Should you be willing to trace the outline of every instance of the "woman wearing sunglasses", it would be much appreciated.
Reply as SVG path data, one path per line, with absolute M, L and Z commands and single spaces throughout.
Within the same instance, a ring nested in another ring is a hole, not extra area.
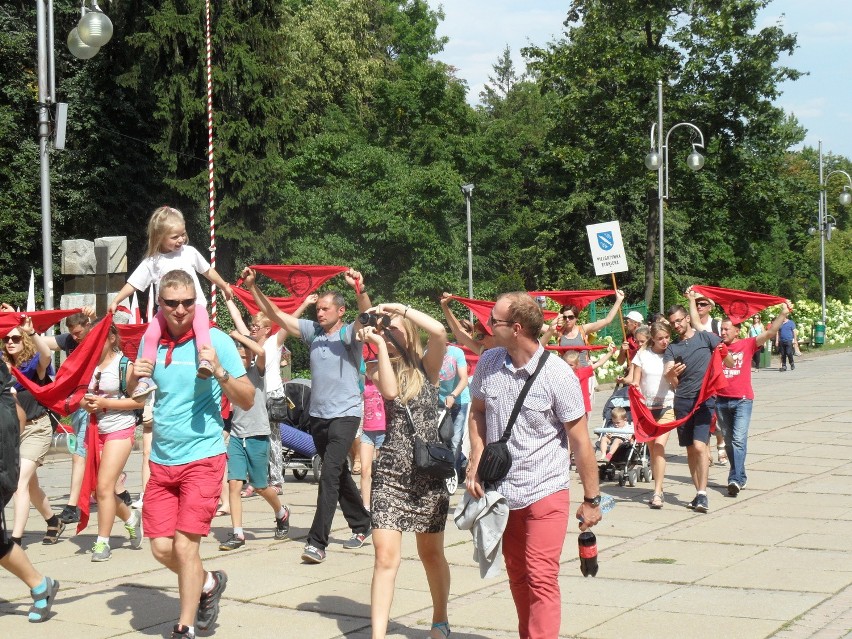
M 48 498 L 39 485 L 37 470 L 43 464 L 50 447 L 52 438 L 52 425 L 46 408 L 37 402 L 31 393 L 25 390 L 19 382 L 15 384 L 18 401 L 26 414 L 20 438 L 20 475 L 14 499 L 14 523 L 11 540 L 20 545 L 28 518 L 31 503 L 46 520 L 47 530 L 43 538 L 43 544 L 55 544 L 66 527 L 52 511 Z M 2 358 L 9 368 L 15 368 L 29 379 L 40 385 L 49 383 L 54 372 L 51 362 L 51 352 L 46 341 L 34 331 L 31 319 L 27 318 L 23 324 L 11 330 L 3 339 Z
M 121 353 L 119 335 L 115 326 L 111 326 L 101 352 L 101 356 L 81 405 L 97 423 L 98 441 L 101 453 L 97 479 L 96 495 L 98 506 L 98 536 L 92 548 L 91 562 L 103 562 L 109 560 L 111 555 L 109 540 L 116 514 L 120 517 L 129 536 L 131 548 L 140 549 L 142 541 L 140 510 L 132 511 L 115 492 L 116 481 L 124 468 L 132 450 L 136 426 L 136 410 L 142 410 L 145 400 L 128 397 L 127 380 L 131 378 L 133 364 Z
M 372 487 L 371 506 L 375 558 L 371 592 L 372 639 L 385 638 L 401 556 L 403 532 L 414 532 L 419 556 L 426 572 L 433 606 L 430 639 L 446 639 L 450 634 L 447 611 L 450 583 L 450 571 L 444 552 L 444 532 L 449 506 L 449 495 L 444 481 L 418 473 L 414 465 L 412 425 L 425 441 L 438 441 L 437 409 L 439 376 L 446 348 L 446 333 L 441 323 L 422 312 L 397 303 L 379 305 L 368 312 L 390 316 L 390 326 L 380 331 L 370 325 L 361 329 L 358 338 L 377 352 L 376 362 L 367 371 L 385 401 L 386 437 L 376 460 Z M 425 353 L 421 344 L 419 330 L 429 336 Z
M 615 291 L 616 301 L 605 318 L 584 324 L 579 324 L 579 308 L 573 305 L 567 305 L 562 307 L 556 319 L 551 322 L 541 339 L 543 344 L 547 344 L 554 335 L 558 337 L 558 346 L 582 346 L 588 344 L 588 335 L 608 326 L 615 318 L 625 297 L 624 292 L 620 289 Z M 588 355 L 586 351 L 581 351 L 579 366 L 588 366 Z

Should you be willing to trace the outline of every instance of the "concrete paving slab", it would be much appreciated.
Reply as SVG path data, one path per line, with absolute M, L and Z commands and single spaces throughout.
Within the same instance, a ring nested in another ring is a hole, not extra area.
M 666 539 L 676 539 L 690 541 L 722 541 L 738 545 L 770 546 L 811 530 L 812 522 L 799 520 L 783 521 L 774 517 L 754 516 L 745 511 L 725 514 L 726 528 L 721 528 L 717 522 L 718 518 L 708 517 L 696 520 L 694 525 L 663 536 Z M 714 502 L 710 501 L 711 509 Z
M 781 625 L 777 620 L 746 619 L 721 615 L 703 615 L 693 613 L 653 611 L 636 608 L 584 632 L 579 636 L 590 639 L 610 639 L 614 637 L 637 636 L 654 637 L 654 639 L 705 639 L 709 636 L 726 637 L 737 637 L 737 639 L 763 639 Z

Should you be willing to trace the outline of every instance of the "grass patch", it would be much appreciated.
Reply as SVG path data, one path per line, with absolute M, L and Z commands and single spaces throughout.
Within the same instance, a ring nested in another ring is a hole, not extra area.
M 655 564 L 673 564 L 677 563 L 677 560 L 669 558 L 650 558 L 648 559 L 640 560 L 640 563 Z

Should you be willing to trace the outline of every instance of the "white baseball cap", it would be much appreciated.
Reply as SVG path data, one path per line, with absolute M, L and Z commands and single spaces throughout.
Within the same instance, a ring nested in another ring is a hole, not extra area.
M 634 310 L 627 313 L 626 318 L 635 321 L 639 323 L 643 323 L 644 319 L 642 315 L 637 311 Z

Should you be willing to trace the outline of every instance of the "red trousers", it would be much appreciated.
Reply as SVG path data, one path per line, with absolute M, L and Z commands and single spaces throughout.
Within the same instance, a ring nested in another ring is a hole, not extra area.
M 561 553 L 567 530 L 570 500 L 568 490 L 563 490 L 544 498 L 525 508 L 511 511 L 504 534 L 502 548 L 511 590 L 519 618 L 519 639 L 558 639 L 561 620 L 561 600 L 558 579 Z

